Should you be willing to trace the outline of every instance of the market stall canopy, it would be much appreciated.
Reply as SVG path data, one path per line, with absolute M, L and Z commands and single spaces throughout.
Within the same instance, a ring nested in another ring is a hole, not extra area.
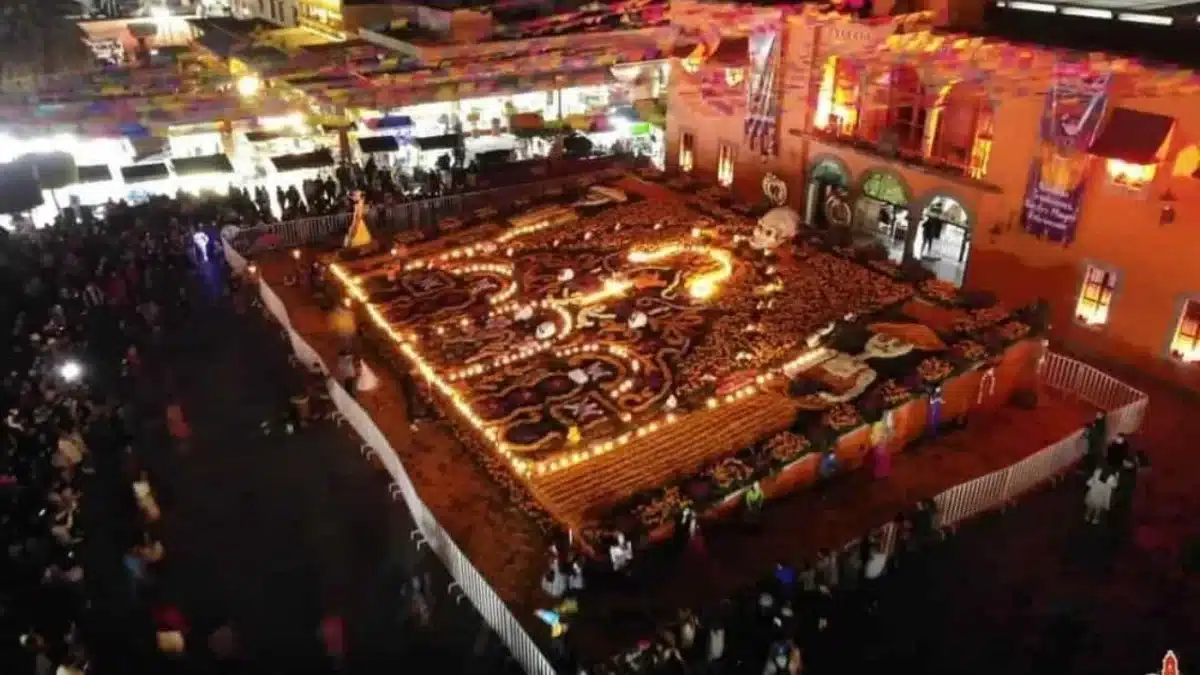
M 362 152 L 369 154 L 373 153 L 394 152 L 399 150 L 399 141 L 393 136 L 381 136 L 363 137 L 358 139 L 358 143 Z
M 481 167 L 492 167 L 509 163 L 512 159 L 514 150 L 502 148 L 478 153 L 474 155 L 474 161 Z
M 307 153 L 284 155 L 272 158 L 271 161 L 278 173 L 308 169 L 318 169 L 332 166 L 336 163 L 330 150 L 323 149 Z
M 248 141 L 252 143 L 257 143 L 268 142 L 284 138 L 292 137 L 295 134 L 277 131 L 264 131 L 260 130 L 246 132 L 245 136 Z
M 44 200 L 41 188 L 31 165 L 15 162 L 0 165 L 0 214 L 11 214 L 29 211 L 43 204 Z
M 328 134 L 335 133 L 345 130 L 353 130 L 356 124 L 351 120 L 343 118 L 339 119 L 331 116 L 327 116 L 316 120 L 314 126 L 318 127 L 322 133 Z
M 1118 160 L 1137 165 L 1145 165 L 1156 164 L 1166 152 L 1175 123 L 1175 118 L 1126 108 L 1117 107 L 1089 149 L 1090 154 L 1101 157 Z
M 509 123 L 510 128 L 514 131 L 524 131 L 539 130 L 544 128 L 545 124 L 542 114 L 538 113 L 517 113 L 510 116 Z
M 366 124 L 367 127 L 374 130 L 380 130 L 404 128 L 414 126 L 411 117 L 402 115 L 390 116 L 391 115 L 373 120 L 369 120 Z
M 130 137 L 129 139 L 134 151 L 134 161 L 137 162 L 167 154 L 169 151 L 169 141 L 165 138 L 149 136 L 142 137 Z
M 125 183 L 130 184 L 166 179 L 171 175 L 165 163 L 152 163 L 147 164 L 124 167 L 120 170 Z
M 447 134 L 444 135 L 425 137 L 413 139 L 413 142 L 420 151 L 451 150 L 460 145 L 462 141 L 462 134 Z
M 84 184 L 109 181 L 113 179 L 110 166 L 101 164 L 102 165 L 84 165 L 78 167 L 78 184 Z
M 233 173 L 233 167 L 228 157 L 223 154 L 201 156 L 176 159 L 171 162 L 175 174 L 182 177 L 210 174 L 226 174 Z

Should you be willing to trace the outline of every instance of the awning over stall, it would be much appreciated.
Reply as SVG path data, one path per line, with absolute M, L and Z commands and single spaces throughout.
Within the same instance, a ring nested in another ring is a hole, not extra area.
M 511 162 L 514 154 L 512 149 L 502 148 L 476 153 L 474 157 L 475 162 L 481 167 L 493 167 Z
M 109 165 L 82 165 L 77 168 L 77 184 L 84 184 L 109 181 L 113 178 Z
M 1125 108 L 1117 107 L 1088 151 L 1093 155 L 1137 165 L 1157 164 L 1166 151 L 1175 122 L 1174 118 Z
M 284 172 L 308 169 L 318 169 L 332 166 L 336 163 L 330 150 L 318 150 L 313 152 L 298 154 L 291 154 L 270 158 L 277 172 Z
M 125 183 L 130 184 L 167 179 L 171 175 L 165 163 L 152 163 L 147 164 L 124 167 L 120 170 Z
M 245 136 L 248 141 L 252 143 L 258 143 L 267 142 L 283 138 L 288 138 L 293 136 L 293 134 L 273 131 L 263 131 L 250 131 L 246 132 Z
M 443 135 L 426 137 L 412 139 L 415 146 L 422 151 L 451 150 L 458 146 L 462 141 L 462 134 L 447 134 Z
M 362 137 L 358 139 L 358 143 L 362 152 L 369 154 L 373 153 L 394 152 L 399 150 L 399 141 L 393 136 L 388 136 L 383 136 Z
M 233 168 L 228 157 L 223 154 L 211 155 L 176 159 L 171 162 L 174 172 L 179 176 L 191 176 L 207 174 L 226 174 L 233 173 Z
M 169 153 L 169 142 L 167 138 L 163 138 L 151 136 L 146 136 L 142 137 L 127 137 L 134 150 L 134 161 L 138 162 Z
M 413 126 L 413 121 L 410 116 L 400 115 L 390 115 L 367 121 L 366 126 L 371 129 L 377 130 L 405 128 Z

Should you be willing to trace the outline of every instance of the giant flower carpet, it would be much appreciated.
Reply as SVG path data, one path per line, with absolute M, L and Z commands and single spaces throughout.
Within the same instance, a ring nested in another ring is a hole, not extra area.
M 1063 435 L 1079 422 L 1079 411 L 1052 400 L 1032 413 L 1004 407 L 1012 392 L 1031 386 L 1040 345 L 1038 311 L 1007 311 L 985 298 L 968 298 L 857 251 L 839 249 L 803 235 L 786 242 L 747 216 L 714 200 L 689 199 L 660 186 L 624 177 L 477 216 L 477 222 L 454 222 L 455 234 L 405 248 L 337 252 L 327 262 L 380 356 L 424 379 L 451 432 L 416 449 L 407 430 L 375 415 L 399 451 L 438 519 L 457 519 L 438 508 L 438 501 L 484 502 L 488 525 L 472 524 L 467 538 L 495 537 L 494 553 L 465 542 L 468 556 L 504 556 L 500 569 L 476 562 L 506 600 L 527 608 L 540 567 L 538 532 L 570 528 L 585 545 L 616 529 L 651 541 L 666 536 L 678 511 L 687 505 L 716 517 L 749 482 L 761 481 L 773 499 L 810 481 L 816 451 L 833 450 L 851 467 L 875 444 L 894 451 L 971 416 L 973 428 L 1001 419 L 1010 426 L 1027 418 L 1047 433 Z M 297 325 L 321 352 L 337 344 L 300 287 L 282 292 Z M 394 406 L 386 366 L 380 366 L 385 382 L 378 406 Z M 282 260 L 261 262 L 268 281 L 287 267 Z M 433 473 L 469 473 L 468 484 L 421 472 L 434 465 Z M 973 474 L 947 470 L 941 490 Z M 525 517 L 519 525 L 497 523 L 516 508 Z M 901 490 L 896 509 L 923 495 Z M 1045 443 L 1003 453 L 1032 452 Z M 442 522 L 457 539 L 456 525 Z M 497 499 L 495 484 L 508 491 Z

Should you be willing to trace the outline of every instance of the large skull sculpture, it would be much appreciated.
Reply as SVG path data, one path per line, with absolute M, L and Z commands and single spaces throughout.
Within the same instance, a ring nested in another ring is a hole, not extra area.
M 751 238 L 750 243 L 753 248 L 766 251 L 772 250 L 794 237 L 798 229 L 800 218 L 795 210 L 785 207 L 779 207 L 768 212 L 759 220 Z

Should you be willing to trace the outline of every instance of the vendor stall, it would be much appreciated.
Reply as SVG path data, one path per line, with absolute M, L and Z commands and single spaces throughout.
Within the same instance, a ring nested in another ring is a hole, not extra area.
M 412 139 L 412 147 L 414 151 L 413 166 L 428 169 L 434 168 L 439 158 L 444 155 L 449 155 L 452 159 L 455 149 L 463 146 L 463 138 L 461 134 L 446 134 L 440 135 Z
M 77 201 L 80 205 L 89 206 L 105 203 L 111 198 L 120 194 L 120 185 L 117 181 L 110 166 L 105 164 L 77 166 L 77 182 L 63 190 L 70 200 Z
M 124 167 L 120 169 L 123 181 L 126 187 L 126 199 L 135 203 L 144 201 L 151 196 L 172 194 L 173 188 L 170 171 L 165 163 L 159 162 L 154 162 Z
M 276 173 L 286 173 L 300 171 L 318 172 L 322 169 L 334 166 L 336 162 L 332 152 L 327 149 L 320 149 L 312 152 L 284 155 L 270 158 Z
M 361 137 L 356 140 L 363 159 L 372 159 L 378 166 L 391 167 L 397 162 L 397 157 L 401 147 L 400 142 L 395 136 L 387 135 Z
M 234 169 L 228 157 L 222 153 L 211 155 L 174 159 L 171 163 L 179 188 L 192 193 L 207 191 L 215 191 L 226 192 L 229 187 Z

